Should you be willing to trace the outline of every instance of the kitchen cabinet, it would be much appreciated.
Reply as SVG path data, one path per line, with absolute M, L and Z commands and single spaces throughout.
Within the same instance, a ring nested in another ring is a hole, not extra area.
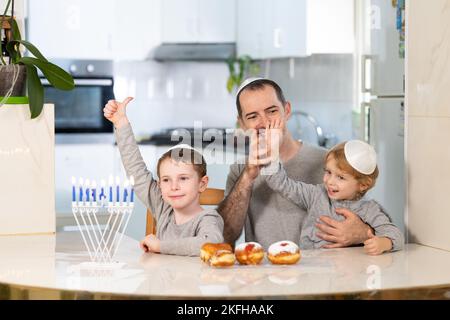
M 84 59 L 143 60 L 148 57 L 151 49 L 160 43 L 160 0 L 129 0 L 125 2 L 116 0 L 98 0 L 94 1 L 82 0 L 68 0 L 64 1 L 46 0 L 28 0 L 28 7 L 27 38 L 39 48 L 47 58 Z M 52 23 L 47 23 L 50 17 Z
M 97 59 L 113 59 L 113 28 L 115 23 L 114 14 L 114 7 L 109 0 L 98 0 L 94 1 L 82 0 L 56 1 L 52 0 L 28 0 L 28 28 L 27 38 L 40 49 L 43 54 L 49 58 Z
M 161 34 L 161 41 L 164 43 L 220 43 L 235 42 L 235 34 L 236 28 L 235 24 L 236 6 L 236 0 L 163 0 L 161 6 L 162 27 Z
M 247 0 L 238 2 L 237 19 L 237 49 L 238 55 L 249 55 L 255 59 L 262 59 L 306 56 L 315 53 L 353 53 L 353 0 L 332 1 L 328 0 Z

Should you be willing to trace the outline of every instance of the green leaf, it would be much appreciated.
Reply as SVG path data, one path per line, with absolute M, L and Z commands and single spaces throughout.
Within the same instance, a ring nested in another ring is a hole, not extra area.
M 47 62 L 49 62 L 48 61 L 35 46 L 31 43 L 25 40 L 13 40 L 15 41 L 10 41 L 12 42 L 21 44 L 27 48 L 34 56 L 40 60 Z
M 229 77 L 227 83 L 227 89 L 229 93 L 231 93 L 233 89 L 234 85 L 234 81 L 232 77 Z
M 15 19 L 12 19 L 11 27 L 12 29 L 12 34 L 13 40 L 22 40 L 21 37 L 20 31 L 18 27 L 17 23 Z
M 10 56 L 12 63 L 16 64 L 20 58 L 19 44 L 11 41 L 6 45 L 6 49 L 8 52 Z
M 30 109 L 31 115 L 31 119 L 38 117 L 42 111 L 43 107 L 44 99 L 44 89 L 39 79 L 36 67 L 32 65 L 26 65 L 27 73 L 27 89 L 29 100 Z
M 24 57 L 19 60 L 19 62 L 28 65 L 33 65 L 39 68 L 47 79 L 51 85 L 58 89 L 65 90 L 72 90 L 74 87 L 74 81 L 71 75 L 59 67 L 49 62 L 30 57 Z

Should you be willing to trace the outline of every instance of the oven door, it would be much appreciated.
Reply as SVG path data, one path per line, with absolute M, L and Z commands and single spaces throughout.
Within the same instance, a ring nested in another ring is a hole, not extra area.
M 53 103 L 55 106 L 55 133 L 113 133 L 113 128 L 112 123 L 103 117 L 103 106 L 111 99 L 114 99 L 113 82 L 113 78 L 74 78 L 75 88 L 70 91 L 64 91 L 53 88 L 46 79 L 41 79 L 45 92 L 44 99 L 46 103 Z

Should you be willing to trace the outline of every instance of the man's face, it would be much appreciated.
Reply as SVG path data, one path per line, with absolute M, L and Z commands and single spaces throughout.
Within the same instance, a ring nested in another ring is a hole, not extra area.
M 238 120 L 242 128 L 246 130 L 249 129 L 255 129 L 257 130 L 266 128 L 270 120 L 280 119 L 282 122 L 282 127 L 286 128 L 286 122 L 290 116 L 291 108 L 288 102 L 284 107 L 277 97 L 275 89 L 269 85 L 265 85 L 263 89 L 253 90 L 243 90 L 240 95 L 240 100 L 242 115 Z

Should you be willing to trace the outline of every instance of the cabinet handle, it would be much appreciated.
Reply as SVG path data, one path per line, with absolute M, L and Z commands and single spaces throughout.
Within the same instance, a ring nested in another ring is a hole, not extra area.
M 362 140 L 370 144 L 370 107 L 371 107 L 370 103 L 364 102 L 362 102 L 360 106 L 360 135 Z
M 281 35 L 282 29 L 280 28 L 276 28 L 274 29 L 273 38 L 273 46 L 276 48 L 281 48 L 282 46 L 281 39 Z
M 367 84 L 366 80 L 367 74 L 366 68 L 367 70 L 367 62 L 372 60 L 371 56 L 367 55 L 362 55 L 361 68 L 362 74 L 361 72 L 362 79 L 361 84 L 362 88 L 361 89 L 362 93 L 370 93 L 371 91 L 371 87 L 367 88 Z

